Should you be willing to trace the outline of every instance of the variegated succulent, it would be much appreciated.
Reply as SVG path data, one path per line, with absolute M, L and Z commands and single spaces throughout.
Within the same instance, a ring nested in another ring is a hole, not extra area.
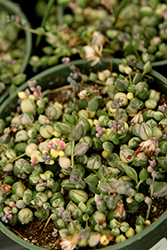
M 161 94 L 149 84 L 146 75 L 151 69 L 150 64 L 146 63 L 142 72 L 130 66 L 126 60 L 122 59 L 118 72 L 113 72 L 108 68 L 104 70 L 84 74 L 75 67 L 70 66 L 73 70 L 68 77 L 66 89 L 59 88 L 62 98 L 62 102 L 58 101 L 56 91 L 54 98 L 50 100 L 41 89 L 35 80 L 29 82 L 29 89 L 18 93 L 20 103 L 15 113 L 5 120 L 0 119 L 0 167 L 6 174 L 0 189 L 0 216 L 2 221 L 11 225 L 18 223 L 29 224 L 34 216 L 43 220 L 53 220 L 62 240 L 60 245 L 63 250 L 76 248 L 74 247 L 98 246 L 98 247 L 121 242 L 140 232 L 151 223 L 149 217 L 153 198 L 167 195 L 166 173 L 167 169 L 167 105 L 161 102 Z M 148 208 L 145 212 L 145 216 L 138 216 L 134 225 L 129 225 L 128 216 L 139 212 L 142 204 L 147 204 Z M 66 57 L 63 61 L 68 65 L 69 61 Z

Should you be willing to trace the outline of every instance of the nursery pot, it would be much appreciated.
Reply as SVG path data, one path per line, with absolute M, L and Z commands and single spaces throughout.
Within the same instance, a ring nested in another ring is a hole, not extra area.
M 154 222 L 148 227 L 141 232 L 121 243 L 115 245 L 104 247 L 101 249 L 110 250 L 142 250 L 140 249 L 149 250 L 161 249 L 162 250 L 167 249 L 167 210 Z M 29 80 L 31 81 L 36 80 L 43 90 L 50 89 L 54 89 L 67 83 L 66 79 L 71 71 L 69 67 L 65 64 L 61 65 L 58 65 L 48 69 L 43 72 L 38 74 Z M 114 72 L 118 70 L 118 65 L 121 64 L 121 59 L 104 59 L 101 64 L 99 64 L 91 68 L 89 62 L 82 60 L 73 61 L 72 64 L 79 68 L 81 72 L 85 73 L 89 72 L 90 68 L 95 72 L 98 70 L 102 70 L 112 65 Z M 9 115 L 13 111 L 18 99 L 17 93 L 26 89 L 28 85 L 28 80 L 18 88 L 17 92 L 13 93 L 8 99 L 4 101 L 0 108 L 0 118 L 4 118 Z M 0 228 L 4 234 L 6 234 L 9 238 L 28 249 L 35 250 L 43 250 L 45 249 L 31 244 L 23 240 L 14 234 L 2 223 L 0 223 Z M 166 78 L 161 75 L 152 69 L 150 75 L 155 79 L 151 86 L 164 93 L 167 93 L 167 89 Z M 143 67 L 139 65 L 137 66 L 140 70 Z
M 17 14 L 20 18 L 24 20 L 25 24 L 26 27 L 30 28 L 30 24 L 26 16 L 21 9 L 17 4 L 7 0 L 0 0 L 0 10 L 5 10 L 10 14 L 8 15 L 13 15 Z M 29 59 L 31 54 L 32 48 L 32 34 L 28 31 L 24 31 L 25 35 L 25 39 L 26 53 L 25 53 L 23 61 L 21 66 L 19 74 L 20 73 L 24 73 L 25 70 L 28 64 Z M 0 104 L 6 99 L 9 94 L 8 88 L 0 97 Z

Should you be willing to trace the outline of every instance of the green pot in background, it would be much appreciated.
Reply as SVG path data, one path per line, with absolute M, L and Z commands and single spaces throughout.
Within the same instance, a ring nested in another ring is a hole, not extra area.
M 10 15 L 17 15 L 20 19 L 24 20 L 25 25 L 29 28 L 30 28 L 30 24 L 26 16 L 21 9 L 18 4 L 12 2 L 8 0 L 0 0 L 0 11 L 3 10 L 7 11 L 9 14 Z M 28 64 L 32 49 L 32 33 L 31 33 L 28 31 L 24 31 L 25 37 L 25 44 L 26 50 L 21 67 L 19 73 L 24 73 Z M 8 97 L 9 93 L 9 88 L 6 88 L 8 89 L 4 91 L 3 94 L 0 94 L 0 104 Z
M 149 250 L 163 238 L 167 238 L 167 210 L 154 222 L 151 225 L 141 232 L 123 242 L 116 245 L 104 247 L 100 250 Z M 67 83 L 66 79 L 71 71 L 67 65 L 63 64 L 48 69 L 38 74 L 29 80 L 31 81 L 36 80 L 43 90 L 50 89 L 54 89 Z M 0 108 L 0 118 L 4 118 L 9 115 L 14 109 L 14 104 L 17 105 L 17 93 L 26 89 L 28 85 L 28 81 L 27 81 L 18 88 L 16 92 L 9 96 L 8 99 L 3 102 Z M 9 238 L 28 249 L 35 250 L 43 250 L 45 249 L 31 244 L 23 240 L 11 232 L 4 224 L 0 222 L 0 228 L 4 234 L 6 234 Z M 152 70 L 150 75 L 155 79 L 151 86 L 162 92 L 167 94 L 167 87 L 166 78 L 160 75 L 157 71 Z M 111 64 L 113 68 L 113 71 L 117 71 L 119 63 L 121 65 L 121 59 L 106 59 L 101 61 L 103 63 L 93 67 L 92 69 L 93 71 L 107 69 Z M 90 68 L 90 64 L 86 61 L 82 60 L 72 61 L 72 64 L 79 68 L 81 72 L 85 73 L 89 72 Z M 142 66 L 139 65 L 138 68 L 142 70 Z

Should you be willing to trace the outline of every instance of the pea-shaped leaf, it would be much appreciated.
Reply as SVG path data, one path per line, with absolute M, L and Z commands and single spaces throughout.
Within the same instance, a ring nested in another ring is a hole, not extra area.
M 59 129 L 61 133 L 68 135 L 70 132 L 71 134 L 71 128 L 67 125 L 64 123 L 60 122 L 56 122 L 54 125 L 54 127 L 58 128 L 58 131 Z
M 72 137 L 74 141 L 78 140 L 83 137 L 84 133 L 84 129 L 83 125 L 79 123 L 80 124 L 77 124 L 74 128 L 72 132 Z
M 82 174 L 80 170 L 79 169 L 76 169 L 72 170 L 72 171 L 70 175 L 70 180 L 73 184 L 77 185 L 76 184 L 81 182 L 82 180 Z
M 88 103 L 88 107 L 89 111 L 96 111 L 98 109 L 99 103 L 97 98 L 95 97 L 91 99 Z
M 138 182 L 138 178 L 137 173 L 132 167 L 126 166 L 125 169 L 125 171 L 127 175 L 130 179 L 135 180 L 137 182 Z
M 89 144 L 86 142 L 80 142 L 76 144 L 75 149 L 75 155 L 80 156 L 84 155 L 88 150 L 89 148 Z
M 117 20 L 119 15 L 121 11 L 126 5 L 132 1 L 133 0 L 123 0 L 123 2 L 122 0 L 120 4 L 119 4 L 115 14 L 116 21 Z
M 139 175 L 140 180 L 145 181 L 148 177 L 148 171 L 147 170 L 143 168 L 140 172 Z
M 85 203 L 88 199 L 88 194 L 86 192 L 82 190 L 73 189 L 69 191 L 69 198 L 76 203 L 79 204 L 79 202 L 81 202 Z
M 154 196 L 158 197 L 162 197 L 167 195 L 167 183 L 165 182 L 156 182 L 154 186 L 153 193 Z

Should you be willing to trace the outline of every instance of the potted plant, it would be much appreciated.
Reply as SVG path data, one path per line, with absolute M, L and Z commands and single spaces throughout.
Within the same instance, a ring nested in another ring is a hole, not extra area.
M 126 59 L 105 59 L 99 64 L 91 68 L 89 62 L 81 60 L 69 63 L 69 58 L 64 58 L 64 64 L 53 67 L 35 76 L 17 89 L 0 107 L 1 159 L 0 215 L 2 221 L 0 225 L 1 230 L 11 238 L 29 249 L 40 249 L 57 247 L 65 250 L 77 247 L 110 249 L 114 250 L 123 249 L 149 249 L 165 236 L 167 225 L 165 207 L 162 215 L 160 204 L 164 204 L 167 187 L 166 178 L 166 111 L 165 96 L 159 93 L 166 93 L 166 78 L 151 69 L 150 64 L 146 63 L 143 67 L 129 64 Z M 30 238 L 29 233 L 39 224 L 41 228 L 40 234 L 43 242 L 37 241 L 36 232 Z M 47 231 L 50 225 L 51 232 Z M 96 57 L 92 59 L 97 62 Z
M 23 31 L 11 22 L 11 20 L 16 19 L 18 23 L 21 22 L 29 28 L 31 27 L 26 17 L 22 11 L 17 5 L 10 1 L 6 1 L 0 0 L 0 21 L 1 31 L 0 46 L 1 44 L 0 57 L 0 104 L 1 104 L 6 97 L 11 93 L 17 89 L 17 86 L 24 82 L 27 76 L 24 73 L 26 68 L 28 64 L 29 58 L 31 54 L 32 42 L 32 34 L 27 31 Z
M 54 65 L 60 62 L 62 57 L 67 56 L 77 59 L 83 57 L 82 50 L 83 46 L 96 46 L 97 37 L 101 37 L 102 41 L 101 50 L 103 57 L 108 57 L 112 56 L 120 58 L 124 57 L 128 60 L 144 64 L 149 59 L 153 67 L 166 64 L 166 18 L 167 6 L 165 2 L 159 1 L 131 1 L 127 0 L 119 1 L 85 1 L 75 1 L 72 3 L 69 1 L 59 1 L 55 4 L 53 0 L 48 1 L 38 1 L 36 7 L 36 15 L 44 18 L 42 20 L 41 27 L 35 28 L 32 32 L 38 36 L 37 41 L 38 46 L 41 37 L 44 45 L 40 47 L 41 51 L 38 50 L 31 56 L 30 63 L 34 72 L 38 72 L 46 68 Z

